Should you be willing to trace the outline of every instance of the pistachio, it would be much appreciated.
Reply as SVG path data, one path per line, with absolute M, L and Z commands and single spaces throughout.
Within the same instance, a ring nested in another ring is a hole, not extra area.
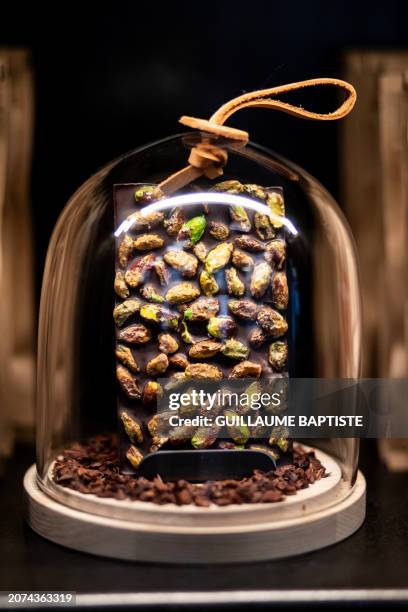
M 248 270 L 253 267 L 254 263 L 252 257 L 243 251 L 239 249 L 234 249 L 232 258 L 232 262 L 235 267 L 241 270 Z
M 266 214 L 264 214 L 257 212 L 254 215 L 254 223 L 256 232 L 258 236 L 261 240 L 272 240 L 275 236 L 275 231 L 272 225 L 271 218 Z
M 137 382 L 128 369 L 121 365 L 117 365 L 116 372 L 117 379 L 122 389 L 125 393 L 130 399 L 140 399 L 141 393 L 139 388 Z
M 255 327 L 250 333 L 248 339 L 249 344 L 254 348 L 261 348 L 270 337 L 268 333 L 259 327 Z
M 288 304 L 289 295 L 288 291 L 288 287 L 286 275 L 284 272 L 276 272 L 272 280 L 272 302 L 275 307 L 281 310 L 287 308 Z
M 159 281 L 162 286 L 166 286 L 168 284 L 170 277 L 168 270 L 164 262 L 161 258 L 156 258 L 153 265 L 154 270 L 159 280 Z
M 175 353 L 179 348 L 179 344 L 177 340 L 171 334 L 163 333 L 158 336 L 159 344 L 159 350 L 164 353 L 169 354 Z
M 206 321 L 213 317 L 217 315 L 219 311 L 219 303 L 217 299 L 212 297 L 202 297 L 197 300 L 191 303 L 184 311 L 184 319 L 194 322 L 201 322 Z
M 200 275 L 199 282 L 200 282 L 200 286 L 203 292 L 207 296 L 211 296 L 217 294 L 219 291 L 219 287 L 214 276 L 203 269 Z
M 236 296 L 240 296 L 244 295 L 245 291 L 245 286 L 243 282 L 240 278 L 235 268 L 230 268 L 225 270 L 225 276 L 227 287 L 228 294 Z
M 124 273 L 120 270 L 118 270 L 115 275 L 114 288 L 117 295 L 124 299 L 128 297 L 130 293 L 125 281 L 125 277 Z
M 228 180 L 219 183 L 214 186 L 210 191 L 221 192 L 225 192 L 236 195 L 241 194 L 244 190 L 244 186 L 239 181 L 235 180 Z
M 257 380 L 253 382 L 245 389 L 245 394 L 249 396 L 248 397 L 251 401 L 254 397 L 254 396 L 258 395 L 263 392 L 262 391 L 262 387 L 261 383 Z
M 206 224 L 206 220 L 204 215 L 200 215 L 195 217 L 184 223 L 179 232 L 177 239 L 180 241 L 186 241 L 192 245 L 195 245 L 201 238 L 205 230 Z
M 125 328 L 119 332 L 118 336 L 119 340 L 125 341 L 130 344 L 144 344 L 150 341 L 151 337 L 151 332 L 142 324 L 135 324 Z
M 279 217 L 284 217 L 285 213 L 284 200 L 282 194 L 275 192 L 271 192 L 273 193 L 268 193 L 266 201 L 273 214 Z M 272 219 L 271 221 L 274 228 L 278 229 L 283 226 L 283 222 L 277 219 Z
M 162 325 L 163 327 L 167 327 L 177 329 L 179 322 L 180 317 L 178 313 L 173 312 L 164 307 L 160 305 L 154 304 L 146 304 L 141 307 L 140 312 L 140 317 L 145 320 L 151 322 Z
M 231 300 L 228 302 L 228 306 L 233 315 L 241 319 L 251 321 L 256 320 L 259 308 L 257 304 L 247 298 L 242 300 Z
M 188 282 L 183 282 L 173 286 L 166 294 L 166 301 L 172 304 L 179 304 L 193 300 L 201 294 L 198 288 L 195 284 Z
M 249 355 L 249 349 L 242 343 L 234 339 L 227 339 L 221 350 L 222 354 L 230 358 L 239 360 L 246 359 Z
M 124 429 L 132 444 L 137 444 L 137 443 L 141 444 L 143 441 L 143 435 L 142 430 L 140 424 L 125 411 L 121 412 L 121 420 L 123 424 Z
M 223 440 L 222 440 L 218 443 L 218 447 L 219 449 L 228 450 L 244 450 L 246 446 L 236 444 L 231 441 Z
M 152 358 L 146 365 L 146 372 L 149 376 L 156 377 L 162 375 L 167 369 L 169 365 L 169 361 L 167 355 L 164 353 L 159 353 L 156 357 Z
M 192 401 L 191 393 L 192 389 L 191 388 L 186 391 L 183 392 L 189 395 L 189 402 L 184 402 L 180 407 L 178 411 L 178 415 L 185 417 L 192 417 L 197 415 L 197 408 L 193 402 Z M 189 380 L 187 377 L 185 379 Z
M 272 269 L 267 262 L 261 262 L 256 264 L 253 270 L 250 286 L 250 291 L 252 296 L 259 299 L 264 295 L 270 283 L 271 278 L 272 274 Z
M 128 269 L 125 274 L 125 280 L 128 285 L 132 288 L 136 288 L 144 282 L 146 275 L 152 268 L 154 264 L 154 256 L 150 254 L 141 257 L 134 261 Z
M 169 431 L 169 439 L 172 445 L 177 445 L 182 444 L 186 442 L 191 439 L 197 427 L 189 425 L 184 425 L 175 427 Z
M 143 453 L 138 449 L 135 446 L 131 445 L 127 451 L 126 453 L 126 457 L 131 464 L 133 468 L 138 469 L 138 468 L 140 464 L 143 459 Z
M 197 379 L 214 379 L 219 380 L 223 378 L 223 374 L 221 370 L 216 366 L 204 363 L 196 363 L 194 364 L 189 364 L 185 371 L 186 376 L 190 378 Z
M 195 255 L 199 261 L 204 263 L 207 255 L 208 250 L 206 246 L 205 246 L 203 242 L 200 242 L 194 246 L 193 251 Z
M 136 238 L 134 242 L 134 246 L 135 250 L 140 251 L 144 251 L 153 250 L 163 247 L 164 241 L 160 236 L 156 234 L 152 234 L 148 233 L 149 234 L 142 234 Z
M 285 241 L 278 239 L 275 240 L 273 240 L 267 244 L 264 256 L 267 262 L 275 268 L 275 269 L 280 270 L 284 267 L 286 252 Z
M 159 225 L 163 221 L 164 215 L 163 213 L 158 211 L 147 213 L 137 211 L 128 216 L 126 220 L 128 224 L 129 229 L 135 232 L 145 230 L 149 230 Z
M 229 377 L 230 379 L 237 378 L 259 378 L 262 372 L 262 366 L 258 363 L 250 361 L 243 361 L 238 364 L 234 366 L 230 373 Z
M 240 425 L 235 422 L 239 418 L 237 413 L 232 410 L 225 410 L 224 415 L 227 420 L 227 427 L 229 435 L 236 444 L 240 444 L 244 445 L 248 440 L 250 436 L 249 428 L 245 425 Z
M 288 350 L 287 343 L 283 341 L 276 341 L 271 344 L 269 348 L 268 359 L 269 363 L 273 368 L 274 370 L 281 371 L 285 368 L 287 364 L 288 354 Z
M 176 353 L 169 358 L 169 364 L 174 367 L 180 368 L 181 370 L 185 370 L 189 364 L 187 357 L 184 353 Z
M 117 326 L 122 326 L 126 321 L 130 317 L 140 311 L 141 303 L 138 299 L 129 299 L 119 304 L 114 308 L 113 315 L 114 320 Z
M 231 317 L 227 316 L 222 316 L 218 317 L 212 317 L 209 321 L 207 328 L 209 335 L 215 338 L 226 338 L 231 336 L 235 333 L 236 329 L 236 325 L 234 321 Z
M 163 257 L 164 261 L 180 273 L 183 277 L 190 278 L 194 277 L 197 271 L 198 262 L 197 258 L 193 255 L 186 252 L 182 250 L 170 250 L 165 253 Z
M 167 437 L 162 436 L 160 437 L 153 437 L 152 440 L 152 444 L 150 447 L 149 451 L 152 453 L 157 452 L 161 448 L 168 442 L 169 438 Z
M 252 198 L 256 198 L 260 200 L 265 200 L 267 195 L 264 189 L 261 187 L 255 184 L 245 184 L 244 186 L 244 190 L 247 195 Z
M 115 353 L 118 360 L 132 372 L 138 372 L 139 368 L 137 363 L 129 347 L 123 346 L 125 345 L 118 344 Z
M 260 439 L 267 439 L 267 437 L 269 433 L 269 427 L 264 423 L 259 422 L 261 423 L 251 424 L 250 427 L 250 434 L 251 438 Z
M 165 388 L 166 391 L 170 391 L 178 388 L 184 384 L 188 381 L 188 377 L 186 376 L 185 372 L 177 372 L 168 378 L 168 382 L 166 383 Z
M 217 438 L 220 427 L 216 426 L 211 427 L 199 427 L 196 431 L 191 439 L 191 445 L 196 449 L 204 449 L 209 447 L 213 445 Z
M 183 320 L 180 324 L 180 334 L 183 340 L 186 344 L 193 344 L 194 340 L 189 331 L 187 325 Z
M 225 240 L 229 237 L 229 233 L 230 233 L 229 229 L 225 224 L 218 222 L 212 221 L 209 225 L 209 233 L 212 238 L 219 240 Z
M 257 321 L 261 328 L 268 333 L 271 337 L 276 338 L 281 336 L 285 334 L 288 329 L 288 325 L 285 319 L 278 312 L 267 306 L 265 306 L 260 309 L 257 317 Z
M 204 359 L 212 357 L 221 351 L 222 347 L 222 344 L 213 340 L 204 340 L 195 344 L 190 348 L 189 353 L 190 358 L 202 358 Z
M 288 373 L 286 372 L 280 374 L 275 372 L 273 376 L 269 376 L 267 385 L 266 389 L 270 396 L 271 397 L 274 393 L 278 394 L 280 399 L 279 404 L 275 405 L 275 404 L 271 402 L 264 406 L 265 410 L 269 413 L 274 414 L 280 414 L 287 410 L 288 394 Z
M 134 250 L 134 242 L 133 238 L 129 235 L 125 234 L 119 246 L 118 251 L 118 256 L 119 264 L 123 269 L 127 266 L 131 256 Z
M 205 263 L 207 273 L 211 274 L 227 265 L 230 260 L 232 255 L 233 247 L 232 243 L 224 242 L 211 249 L 207 255 Z
M 283 452 L 287 452 L 289 445 L 289 439 L 288 441 L 289 434 L 289 430 L 285 427 L 278 426 L 273 428 L 271 435 L 267 443 L 271 446 L 276 446 Z
M 183 316 L 183 320 L 186 321 L 191 320 L 192 316 L 192 310 L 191 308 L 187 306 L 183 309 L 184 308 L 182 307 L 186 305 L 183 305 L 179 306 L 179 310 L 182 312 Z
M 184 304 L 179 306 L 179 310 L 183 315 L 183 320 L 186 321 L 190 320 L 192 316 L 192 309 Z
M 255 238 L 250 236 L 244 235 L 235 238 L 235 244 L 241 249 L 252 252 L 261 252 L 265 250 L 265 245 Z
M 147 423 L 147 427 L 150 434 L 153 438 L 160 438 L 163 436 L 167 436 L 169 426 L 169 422 L 170 412 L 161 412 L 154 415 Z
M 152 285 L 144 285 L 140 290 L 140 294 L 141 294 L 143 298 L 150 302 L 159 304 L 164 302 L 165 301 L 163 296 L 157 292 L 154 286 Z
M 147 204 L 164 198 L 164 194 L 158 186 L 152 185 L 147 185 L 140 187 L 135 191 L 134 198 L 137 203 Z
M 169 218 L 163 222 L 164 227 L 169 236 L 173 237 L 177 236 L 182 227 L 185 222 L 185 216 L 184 212 L 182 208 L 176 207 L 172 212 Z
M 229 208 L 230 215 L 232 222 L 230 227 L 236 231 L 249 232 L 251 229 L 251 222 L 245 209 L 241 206 L 237 205 L 234 205 Z
M 252 402 L 259 401 L 260 393 L 262 393 L 262 386 L 258 380 L 256 380 L 247 387 L 246 388 L 239 404 L 235 409 L 238 414 L 246 415 L 251 412 L 252 408 Z M 247 395 L 248 401 L 244 401 L 245 396 Z
M 156 403 L 163 395 L 163 389 L 160 384 L 155 381 L 147 381 L 144 386 L 143 391 L 143 403 L 149 405 Z

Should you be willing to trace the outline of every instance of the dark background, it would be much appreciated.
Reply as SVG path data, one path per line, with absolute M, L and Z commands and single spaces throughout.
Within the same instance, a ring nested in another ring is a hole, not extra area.
M 236 0 L 213 2 L 153 2 L 139 1 L 46 3 L 5 0 L 0 6 L 0 46 L 23 46 L 31 51 L 36 83 L 36 122 L 33 167 L 33 209 L 36 245 L 37 286 L 39 290 L 46 248 L 57 218 L 68 198 L 88 176 L 114 157 L 145 143 L 181 131 L 176 119 L 183 113 L 207 118 L 221 103 L 245 91 L 321 76 L 341 76 L 341 54 L 348 49 L 395 49 L 408 47 L 408 0 L 312 1 Z M 109 590 L 114 583 L 119 590 L 211 589 L 256 588 L 406 588 L 407 547 L 406 536 L 407 483 L 405 475 L 387 473 L 375 457 L 375 449 L 369 440 L 363 447 L 362 466 L 369 479 L 368 518 L 363 528 L 352 538 L 338 546 L 283 562 L 231 568 L 147 568 L 88 557 L 56 546 L 38 537 L 23 524 L 22 475 L 33 459 L 31 450 L 17 453 L 0 491 L 5 565 L 0 577 L 2 588 L 76 588 L 81 591 Z M 253 139 L 304 166 L 338 197 L 338 124 L 308 122 L 264 110 L 250 110 L 239 114 L 230 124 L 249 130 Z M 308 97 L 297 101 L 311 104 L 315 110 L 332 110 L 336 100 L 326 93 L 319 99 Z
M 206 118 L 223 102 L 245 91 L 318 76 L 341 76 L 341 52 L 351 48 L 394 48 L 408 46 L 407 2 L 391 0 L 384 2 L 349 1 L 332 3 L 325 0 L 306 2 L 247 1 L 193 2 L 83 2 L 50 4 L 10 2 L 0 10 L 0 45 L 25 46 L 31 50 L 36 80 L 36 124 L 33 175 L 33 205 L 36 236 L 37 278 L 40 282 L 43 261 L 49 238 L 57 217 L 69 197 L 84 180 L 110 159 L 142 144 L 181 131 L 176 119 L 183 113 Z M 252 139 L 298 162 L 323 182 L 334 194 L 338 195 L 337 125 L 333 123 L 316 124 L 264 110 L 250 110 L 239 114 L 230 122 L 250 131 Z M 296 99 L 318 110 L 330 110 L 336 104 L 329 93 L 317 99 Z

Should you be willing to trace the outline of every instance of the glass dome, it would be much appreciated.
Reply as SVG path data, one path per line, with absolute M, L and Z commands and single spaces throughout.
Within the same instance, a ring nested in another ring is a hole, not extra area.
M 319 491 L 317 504 L 324 506 L 349 493 L 357 476 L 358 440 L 353 438 L 305 440 L 302 448 L 282 430 L 266 437 L 229 426 L 226 431 L 190 424 L 176 440 L 160 429 L 160 415 L 155 408 L 168 400 L 168 391 L 186 384 L 190 391 L 209 379 L 217 389 L 241 379 L 251 384 L 275 383 L 295 379 L 330 379 L 357 378 L 360 373 L 361 320 L 359 283 L 354 246 L 347 224 L 332 197 L 314 178 L 295 165 L 253 143 L 241 148 L 222 138 L 212 140 L 229 157 L 222 176 L 209 178 L 198 171 L 187 183 L 168 190 L 168 179 L 186 165 L 190 150 L 202 141 L 199 133 L 185 133 L 145 146 L 112 162 L 86 181 L 69 201 L 55 229 L 48 252 L 41 299 L 38 364 L 37 472 L 39 486 L 50 496 L 67 505 L 105 515 L 140 519 L 140 508 L 195 506 L 216 507 L 252 504 L 278 506 L 269 502 L 282 501 L 280 516 L 308 512 L 309 505 L 293 503 Z M 258 451 L 273 460 L 275 482 L 260 491 L 250 479 L 252 468 L 260 467 Z M 283 484 L 284 471 L 293 469 L 293 484 Z M 155 457 L 146 472 L 141 469 L 151 455 Z M 234 481 L 231 457 L 239 468 Z M 237 484 L 246 475 L 245 493 Z M 149 468 L 155 485 L 149 488 Z M 330 493 L 330 478 L 337 478 Z M 230 482 L 228 492 L 222 483 Z

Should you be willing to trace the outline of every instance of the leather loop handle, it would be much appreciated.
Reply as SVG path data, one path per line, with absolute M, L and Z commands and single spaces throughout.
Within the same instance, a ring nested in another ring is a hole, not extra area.
M 212 141 L 208 134 L 228 139 L 237 146 L 245 146 L 249 138 L 249 134 L 245 131 L 223 125 L 234 113 L 246 108 L 267 108 L 284 112 L 303 119 L 324 121 L 337 120 L 346 116 L 353 109 L 357 96 L 354 87 L 345 81 L 332 78 L 316 78 L 243 94 L 229 101 L 220 107 L 208 120 L 183 115 L 178 121 L 182 124 L 204 132 L 201 143 L 192 149 L 189 159 L 189 165 L 163 181 L 160 186 L 167 193 L 171 193 L 187 184 L 202 174 L 211 179 L 223 174 L 223 168 L 227 162 L 227 152 Z M 345 92 L 346 97 L 339 107 L 332 112 L 326 113 L 317 113 L 278 99 L 278 95 L 317 86 L 330 86 L 335 87 Z
M 340 119 L 347 115 L 352 109 L 356 100 L 356 91 L 352 85 L 342 80 L 330 78 L 317 78 L 279 86 L 268 89 L 246 93 L 229 101 L 219 108 L 212 116 L 209 121 L 218 125 L 223 125 L 228 118 L 236 112 L 242 109 L 251 107 L 268 108 L 281 111 L 301 118 L 315 120 L 335 120 Z M 317 86 L 334 86 L 346 93 L 346 98 L 342 103 L 335 111 L 328 113 L 316 113 L 277 99 L 277 96 L 293 91 L 306 89 Z

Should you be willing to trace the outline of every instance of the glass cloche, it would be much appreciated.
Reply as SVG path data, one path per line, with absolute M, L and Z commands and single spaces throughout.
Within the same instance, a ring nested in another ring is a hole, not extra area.
M 359 442 L 354 438 L 306 439 L 299 443 L 284 427 L 261 430 L 231 420 L 220 425 L 202 420 L 211 412 L 202 395 L 192 411 L 191 401 L 176 405 L 185 423 L 166 430 L 161 421 L 174 409 L 169 400 L 199 391 L 202 386 L 224 393 L 238 385 L 250 395 L 277 385 L 281 389 L 293 379 L 356 379 L 360 373 L 361 320 L 359 283 L 354 244 L 347 225 L 334 200 L 316 180 L 296 165 L 253 143 L 238 148 L 230 139 L 212 135 L 210 143 L 228 159 L 221 177 L 192 172 L 185 181 L 179 178 L 190 154 L 209 135 L 191 131 L 140 148 L 112 162 L 83 184 L 69 201 L 56 226 L 48 252 L 41 299 L 38 363 L 37 480 L 41 492 L 58 504 L 109 519 L 153 523 L 158 530 L 168 524 L 221 528 L 234 526 L 243 533 L 251 519 L 276 523 L 317 515 L 346 500 L 356 486 Z M 242 416 L 249 410 L 218 405 L 211 415 Z

